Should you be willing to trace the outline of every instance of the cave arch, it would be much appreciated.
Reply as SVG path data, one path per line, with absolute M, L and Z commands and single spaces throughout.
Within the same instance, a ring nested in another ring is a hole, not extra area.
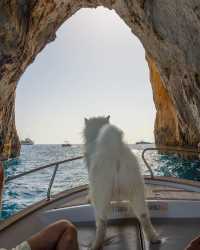
M 154 131 L 156 144 L 175 145 L 191 145 L 196 146 L 200 139 L 200 125 L 199 121 L 200 115 L 200 78 L 199 74 L 200 70 L 200 34 L 199 30 L 200 26 L 200 3 L 177 0 L 172 2 L 164 1 L 134 0 L 79 0 L 75 1 L 71 0 L 47 0 L 20 1 L 14 0 L 8 5 L 7 1 L 3 0 L 0 4 L 0 116 L 0 135 L 1 139 L 0 152 L 4 152 L 8 155 L 18 155 L 20 146 L 15 127 L 14 112 L 15 114 L 15 92 L 18 80 L 29 64 L 33 62 L 38 53 L 50 42 L 54 40 L 56 36 L 56 31 L 61 25 L 65 21 L 81 8 L 89 7 L 93 8 L 101 6 L 114 10 L 131 29 L 134 34 L 139 38 L 145 49 L 146 55 L 150 70 L 150 77 L 153 89 L 154 100 L 157 111 Z

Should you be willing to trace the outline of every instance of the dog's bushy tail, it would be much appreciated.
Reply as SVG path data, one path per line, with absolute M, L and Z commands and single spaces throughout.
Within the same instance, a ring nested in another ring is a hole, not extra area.
M 97 138 L 97 153 L 98 151 L 104 154 L 104 157 L 107 153 L 107 155 L 114 156 L 114 154 L 117 159 L 119 155 L 120 151 L 123 144 L 122 143 L 123 132 L 119 129 L 113 125 L 107 124 L 101 128 L 101 129 Z

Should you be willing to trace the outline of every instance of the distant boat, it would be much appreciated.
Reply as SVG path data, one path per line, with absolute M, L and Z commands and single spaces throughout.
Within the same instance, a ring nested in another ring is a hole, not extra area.
M 20 143 L 22 144 L 20 145 L 33 145 L 34 144 L 34 140 L 33 142 L 30 138 L 26 138 L 23 140 L 22 139 Z
M 62 145 L 62 147 L 71 147 L 72 145 L 67 141 L 65 141 Z
M 136 144 L 152 144 L 152 142 L 140 141 L 138 142 L 134 143 Z

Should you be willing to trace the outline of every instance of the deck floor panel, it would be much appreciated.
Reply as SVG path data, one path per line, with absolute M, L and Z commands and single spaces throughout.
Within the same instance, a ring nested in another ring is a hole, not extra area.
M 155 244 L 149 244 L 149 242 L 145 239 L 146 250 L 185 250 L 190 241 L 194 239 L 196 237 L 200 235 L 200 219 L 153 219 L 152 222 L 155 228 L 163 240 L 162 244 L 159 245 Z
M 196 220 L 192 219 L 155 219 L 152 221 L 155 228 L 163 240 L 161 244 L 151 244 L 147 241 L 144 235 L 144 250 L 184 250 L 191 240 L 200 234 L 200 219 Z M 110 224 L 107 229 L 106 238 L 103 250 L 142 250 L 140 241 L 139 232 L 136 220 L 130 219 L 131 220 L 125 219 L 127 220 L 121 220 L 117 222 Z M 78 229 L 79 240 L 80 248 L 83 250 L 89 249 L 88 248 L 95 237 L 95 226 L 89 225 L 77 225 Z
M 118 223 L 113 224 L 113 223 L 109 224 L 107 229 L 106 238 L 104 242 L 103 250 L 142 250 L 140 241 L 138 228 L 137 226 L 137 222 L 134 220 L 131 220 L 127 221 L 122 221 Z M 95 226 L 89 225 L 91 226 L 78 226 L 78 234 L 80 249 L 83 250 L 88 250 L 89 247 L 95 238 Z

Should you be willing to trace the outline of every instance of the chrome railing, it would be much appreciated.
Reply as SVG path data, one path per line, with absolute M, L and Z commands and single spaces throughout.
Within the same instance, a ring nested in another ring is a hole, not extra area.
M 159 146 L 161 147 L 157 147 L 145 148 L 142 152 L 142 158 L 146 166 L 150 173 L 152 180 L 154 177 L 154 175 L 152 170 L 151 167 L 147 161 L 145 157 L 145 153 L 148 151 L 158 151 L 166 153 L 166 152 L 173 153 L 173 152 L 177 154 L 178 152 L 181 156 L 181 152 L 183 155 L 184 153 L 188 154 L 195 155 L 199 156 L 200 155 L 200 151 L 196 149 L 179 147 L 173 147 L 163 146 Z
M 51 189 L 53 185 L 53 184 L 57 171 L 61 164 L 74 161 L 77 160 L 83 159 L 83 156 L 79 156 L 77 157 L 71 158 L 64 160 L 56 162 L 43 166 L 35 168 L 25 172 L 19 174 L 11 177 L 8 177 L 5 181 L 5 183 L 7 183 L 11 181 L 27 175 L 30 174 L 55 166 L 53 173 L 49 182 L 47 193 L 47 200 L 50 200 L 51 198 Z

